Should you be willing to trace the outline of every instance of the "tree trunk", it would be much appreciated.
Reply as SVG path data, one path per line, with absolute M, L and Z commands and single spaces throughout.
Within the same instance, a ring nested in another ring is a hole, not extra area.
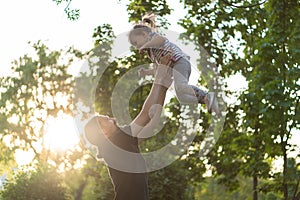
M 253 178 L 253 200 L 258 200 L 258 195 L 257 191 L 258 179 L 256 175 L 254 175 Z
M 288 192 L 287 177 L 287 155 L 285 145 L 283 148 L 283 163 L 284 161 L 283 166 L 283 187 L 284 199 L 287 200 L 288 200 Z
M 84 181 L 84 182 L 80 184 L 76 192 L 75 200 L 81 200 L 82 198 L 83 191 L 87 183 L 87 181 Z

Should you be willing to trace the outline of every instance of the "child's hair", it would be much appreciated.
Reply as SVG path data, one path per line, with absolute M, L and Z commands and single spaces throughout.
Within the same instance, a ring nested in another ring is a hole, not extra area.
M 152 32 L 151 28 L 145 25 L 141 24 L 136 24 L 138 25 L 135 25 L 129 33 L 128 36 L 129 41 L 132 45 L 132 36 L 136 36 L 140 35 L 144 33 L 150 34 Z
M 148 34 L 154 31 L 155 31 L 156 27 L 155 21 L 156 15 L 153 13 L 146 13 L 142 18 L 142 22 L 139 24 L 134 25 L 133 29 L 129 32 L 128 37 L 130 43 L 132 44 L 132 40 L 131 42 L 132 36 L 142 35 L 140 34 L 145 33 L 147 33 Z
M 147 26 L 151 28 L 153 32 L 154 30 L 155 32 L 156 26 L 155 21 L 156 15 L 153 13 L 146 13 L 142 18 L 142 24 Z

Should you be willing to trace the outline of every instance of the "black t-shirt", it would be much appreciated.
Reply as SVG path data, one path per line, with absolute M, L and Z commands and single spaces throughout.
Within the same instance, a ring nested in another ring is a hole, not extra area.
M 115 196 L 115 200 L 148 200 L 148 178 L 147 173 L 136 173 L 126 172 L 119 170 L 113 168 L 113 166 L 108 165 L 109 172 L 114 186 Z M 139 156 L 134 160 L 135 164 L 140 166 L 138 167 L 145 166 L 145 162 L 141 155 L 139 154 L 140 152 L 138 145 L 138 141 L 136 137 L 131 136 L 131 130 L 130 126 L 120 127 L 117 132 L 114 133 L 112 137 L 109 138 L 110 141 L 117 146 L 122 149 L 129 152 L 138 153 Z M 126 157 L 121 158 L 124 162 L 128 161 Z

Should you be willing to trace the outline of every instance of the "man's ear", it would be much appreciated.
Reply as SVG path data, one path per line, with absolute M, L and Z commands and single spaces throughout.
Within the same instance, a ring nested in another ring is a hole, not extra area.
M 143 31 L 142 32 L 142 33 L 144 37 L 148 37 L 149 35 L 147 32 Z

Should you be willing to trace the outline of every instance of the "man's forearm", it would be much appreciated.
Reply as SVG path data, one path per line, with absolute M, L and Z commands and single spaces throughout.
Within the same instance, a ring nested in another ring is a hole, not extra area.
M 132 135 L 137 136 L 142 129 L 150 122 L 152 116 L 150 116 L 150 110 L 152 107 L 151 113 L 156 112 L 155 109 L 159 107 L 160 109 L 164 105 L 165 97 L 169 86 L 171 85 L 172 81 L 172 74 L 169 68 L 165 66 L 161 65 L 159 65 L 156 71 L 154 83 L 152 85 L 151 90 L 147 98 L 144 103 L 141 111 L 131 124 Z
M 142 111 L 139 114 L 135 119 L 134 121 L 137 125 L 141 126 L 145 126 L 150 120 L 149 112 L 151 107 L 152 106 L 156 104 L 163 106 L 165 98 L 166 93 L 168 88 L 167 88 L 162 85 L 155 83 L 152 86 L 150 93 L 145 101 L 143 105 Z

